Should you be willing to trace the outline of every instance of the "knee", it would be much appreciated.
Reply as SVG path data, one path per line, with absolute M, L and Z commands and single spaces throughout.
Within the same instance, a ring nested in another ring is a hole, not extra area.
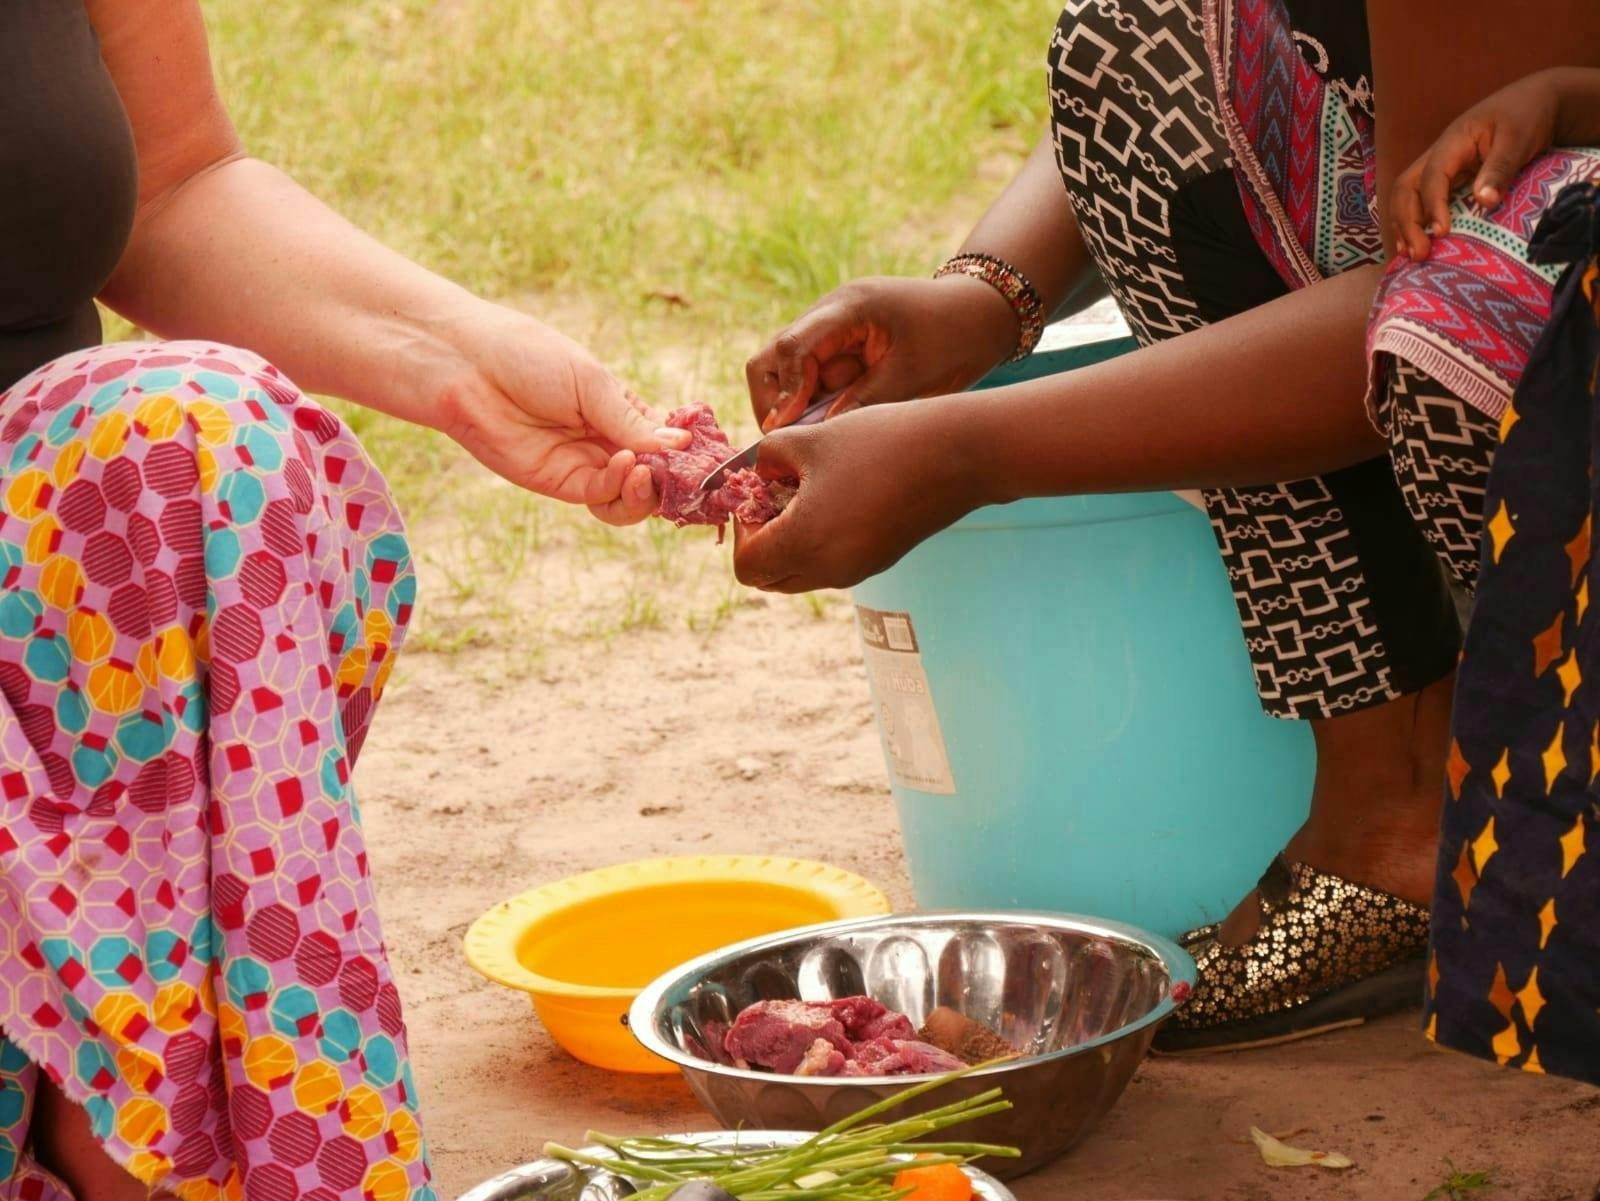
M 1367 320 L 1367 349 L 1372 368 L 1369 411 L 1380 431 L 1388 435 L 1416 409 L 1418 384 L 1448 353 L 1448 344 L 1440 337 L 1439 322 L 1451 305 L 1446 301 L 1458 283 L 1458 268 L 1429 259 L 1419 263 L 1407 260 L 1392 268 L 1384 277 Z
M 226 457 L 270 475 L 284 462 L 295 457 L 310 465 L 313 445 L 326 445 L 346 433 L 340 420 L 308 397 L 282 372 L 253 351 L 211 342 L 190 341 L 108 345 L 54 361 L 13 392 L 1 414 L 0 440 L 16 454 L 35 459 L 42 449 L 81 455 L 104 462 L 133 452 L 139 445 L 173 444 L 164 456 L 187 452 L 205 476 L 208 458 Z
M 83 381 L 81 395 L 95 416 L 121 410 L 142 429 L 159 438 L 173 436 L 173 414 L 178 411 L 188 417 L 202 437 L 213 432 L 207 423 L 218 409 L 227 410 L 236 424 L 272 423 L 272 409 L 291 410 L 306 400 L 293 383 L 258 354 L 242 348 L 207 342 L 187 341 L 101 347 L 89 353 L 77 375 Z
M 306 397 L 281 373 L 253 352 L 211 343 L 177 342 L 102 347 L 51 363 L 0 411 L 0 459 L 20 466 L 1 497 L 6 511 L 31 520 L 35 514 L 54 513 L 48 527 L 89 532 L 116 511 L 128 525 L 147 530 L 153 520 L 186 546 L 199 539 L 202 528 L 251 525 L 261 519 L 281 533 L 283 542 L 301 533 L 327 483 L 342 475 L 359 476 L 367 465 L 339 419 Z
M 34 437 L 57 449 L 76 439 L 87 441 L 90 452 L 103 459 L 134 437 L 155 441 L 182 440 L 184 426 L 190 426 L 201 443 L 216 445 L 223 425 L 291 428 L 296 411 L 305 405 L 316 409 L 283 374 L 254 352 L 213 343 L 191 342 L 106 345 L 57 359 L 23 381 L 6 396 L 0 438 L 14 446 Z

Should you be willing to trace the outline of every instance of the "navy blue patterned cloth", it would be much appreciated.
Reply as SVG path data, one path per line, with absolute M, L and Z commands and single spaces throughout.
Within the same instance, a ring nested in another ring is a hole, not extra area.
M 1502 441 L 1488 478 L 1481 575 L 1459 670 L 1432 932 L 1426 1024 L 1430 1038 L 1447 1046 L 1516 1067 L 1600 1083 L 1600 707 L 1600 586 L 1595 555 L 1600 404 L 1600 188 L 1587 183 L 1564 191 L 1543 217 L 1532 247 L 1533 261 L 1568 265 L 1557 286 L 1554 309 L 1501 426 Z

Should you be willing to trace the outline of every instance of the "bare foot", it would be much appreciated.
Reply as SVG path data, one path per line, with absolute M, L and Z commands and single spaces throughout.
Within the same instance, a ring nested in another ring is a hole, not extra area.
M 1317 774 L 1309 818 L 1285 849 L 1285 858 L 1426 906 L 1431 902 L 1454 679 L 1453 674 L 1418 693 L 1345 717 L 1312 722 L 1318 753 Z M 1222 923 L 1220 937 L 1224 945 L 1237 946 L 1250 941 L 1262 919 L 1257 895 L 1253 890 Z

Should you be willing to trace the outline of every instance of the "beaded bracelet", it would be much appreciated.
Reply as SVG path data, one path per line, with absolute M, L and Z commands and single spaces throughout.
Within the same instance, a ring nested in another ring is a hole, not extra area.
M 1029 356 L 1037 346 L 1042 336 L 1045 324 L 1044 306 L 1036 290 L 1024 274 L 1012 265 L 994 256 L 980 253 L 963 253 L 951 258 L 935 272 L 935 278 L 956 274 L 964 274 L 983 281 L 999 292 L 1011 308 L 1019 323 L 1018 347 L 1006 362 L 1015 362 Z

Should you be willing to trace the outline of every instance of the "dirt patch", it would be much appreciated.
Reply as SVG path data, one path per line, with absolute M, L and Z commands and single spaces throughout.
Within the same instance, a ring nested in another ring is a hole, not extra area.
M 513 653 L 413 657 L 386 699 L 357 776 L 443 1198 L 537 1155 L 545 1139 L 575 1140 L 589 1127 L 622 1132 L 703 1129 L 710 1124 L 678 1080 L 608 1074 L 573 1062 L 551 1044 L 522 997 L 482 981 L 463 964 L 459 941 L 470 920 L 495 901 L 566 874 L 638 857 L 692 850 L 799 854 L 829 861 L 878 881 L 902 908 L 912 903 L 848 608 L 836 602 L 821 619 L 786 601 L 741 607 L 710 637 L 650 630 L 548 652 L 536 676 L 512 674 Z M 1501 1071 L 1429 1048 L 1408 1017 L 1273 1051 L 1201 1060 L 1150 1060 L 1105 1123 L 1069 1158 L 1017 1185 L 1021 1201 L 1174 1201 L 1421 1200 L 1440 1180 L 1445 1155 L 1463 1169 L 1494 1168 L 1501 1185 L 1485 1198 L 1588 1201 L 1599 1175 L 1592 1088 Z M 1278 1131 L 1310 1127 L 1296 1142 L 1349 1153 L 1359 1166 L 1347 1174 L 1270 1171 L 1242 1140 L 1251 1124 Z

